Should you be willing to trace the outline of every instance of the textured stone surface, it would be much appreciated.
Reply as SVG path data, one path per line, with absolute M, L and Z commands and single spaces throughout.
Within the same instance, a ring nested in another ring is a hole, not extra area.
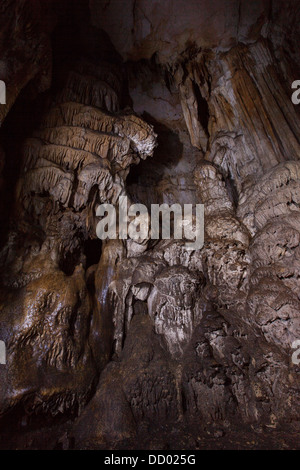
M 1 106 L 0 113 L 0 123 L 2 124 L 9 110 L 14 103 L 18 95 L 30 82 L 34 83 L 35 93 L 44 91 L 51 85 L 51 70 L 52 66 L 51 49 L 49 34 L 53 28 L 56 17 L 50 1 L 42 2 L 38 0 L 33 1 L 23 0 L 19 1 L 11 0 L 4 0 L 1 4 L 0 10 L 1 16 L 0 24 L 1 32 L 0 49 L 1 53 L 0 70 L 0 79 L 4 81 L 6 85 L 6 105 Z
M 117 50 L 127 58 L 136 60 L 142 58 L 150 59 L 153 54 L 158 53 L 161 62 L 168 62 L 183 52 L 188 44 L 195 44 L 200 47 L 209 48 L 220 46 L 226 48 L 232 46 L 236 41 L 253 40 L 258 37 L 268 17 L 271 2 L 263 2 L 256 0 L 250 2 L 244 1 L 230 0 L 225 3 L 221 0 L 215 0 L 208 2 L 204 0 L 178 1 L 167 0 L 163 2 L 156 0 L 150 2 L 143 0 L 122 2 L 122 4 L 116 0 L 91 0 L 91 8 L 94 23 L 108 32 Z
M 7 345 L 8 362 L 7 367 L 8 372 L 1 382 L 1 415 L 19 406 L 21 413 L 44 413 L 52 416 L 77 413 L 90 397 L 100 371 L 108 360 L 111 348 L 109 333 L 103 324 L 103 278 L 108 281 L 110 276 L 105 270 L 105 256 L 94 274 L 94 281 L 86 277 L 87 263 L 83 244 L 89 237 L 96 238 L 96 208 L 101 202 L 116 203 L 120 194 L 125 193 L 124 181 L 130 165 L 152 155 L 155 144 L 155 136 L 150 125 L 131 113 L 111 114 L 119 108 L 116 91 L 112 88 L 109 96 L 108 87 L 120 88 L 115 66 L 107 64 L 95 66 L 90 62 L 83 65 L 95 78 L 87 83 L 84 75 L 78 75 L 75 81 L 68 77 L 64 90 L 55 98 L 55 105 L 47 112 L 34 136 L 24 142 L 22 168 L 17 186 L 15 211 L 21 214 L 9 235 L 9 241 L 2 251 L 1 334 Z M 88 285 L 96 280 L 98 299 L 90 297 Z M 100 320 L 96 318 L 99 301 L 101 305 Z

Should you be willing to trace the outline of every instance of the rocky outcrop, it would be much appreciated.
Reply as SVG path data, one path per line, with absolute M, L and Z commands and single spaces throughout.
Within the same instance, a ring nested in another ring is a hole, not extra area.
M 5 415 L 17 406 L 21 413 L 59 415 L 77 412 L 88 400 L 101 370 L 109 358 L 111 345 L 107 339 L 108 332 L 101 330 L 102 317 L 97 321 L 97 301 L 91 298 L 86 279 L 87 262 L 84 250 L 85 239 L 96 238 L 96 207 L 101 203 L 116 203 L 120 194 L 125 193 L 125 181 L 130 165 L 152 155 L 155 144 L 155 135 L 149 125 L 133 114 L 119 112 L 118 95 L 121 85 L 114 66 L 105 63 L 96 67 L 90 62 L 75 67 L 83 75 L 70 73 L 64 89 L 55 100 L 55 104 L 43 118 L 40 129 L 24 143 L 22 171 L 17 186 L 15 211 L 23 214 L 16 220 L 7 245 L 2 252 L 2 279 L 4 286 L 2 290 L 1 334 L 8 347 L 7 377 L 1 383 L 1 414 Z M 97 272 L 93 274 L 97 283 L 104 281 Z M 107 283 L 109 278 L 107 273 L 101 272 Z M 12 321 L 10 315 L 12 307 L 15 313 Z M 99 356 L 99 334 L 102 352 Z M 25 250 L 21 240 L 27 239 Z M 103 298 L 102 286 L 99 301 Z

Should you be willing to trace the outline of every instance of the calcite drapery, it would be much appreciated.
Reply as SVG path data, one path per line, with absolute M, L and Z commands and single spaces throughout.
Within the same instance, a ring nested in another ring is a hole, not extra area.
M 93 66 L 92 62 L 75 66 L 76 74 L 71 72 L 64 89 L 56 98 L 56 103 L 44 117 L 39 130 L 24 143 L 24 157 L 21 175 L 18 181 L 16 210 L 22 214 L 10 235 L 9 243 L 2 252 L 2 278 L 4 285 L 2 291 L 1 334 L 8 346 L 8 375 L 1 383 L 1 415 L 18 406 L 21 411 L 25 405 L 27 413 L 44 413 L 53 415 L 76 412 L 85 404 L 91 394 L 99 373 L 109 358 L 111 346 L 101 327 L 104 307 L 100 306 L 102 317 L 97 321 L 97 302 L 90 297 L 85 278 L 84 240 L 96 237 L 96 225 L 95 210 L 98 203 L 116 203 L 120 194 L 125 193 L 124 183 L 130 165 L 152 155 L 155 144 L 155 136 L 151 127 L 132 113 L 118 111 L 118 95 L 121 85 L 114 66 L 107 64 Z M 20 245 L 24 235 L 26 239 L 25 247 Z M 14 309 L 14 319 L 10 318 L 10 309 Z M 103 292 L 99 292 L 99 300 L 103 300 Z

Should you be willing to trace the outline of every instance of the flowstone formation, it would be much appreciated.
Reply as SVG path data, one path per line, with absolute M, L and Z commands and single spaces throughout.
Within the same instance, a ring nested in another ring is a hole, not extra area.
M 119 98 L 121 83 L 117 66 L 107 63 L 98 63 L 96 67 L 91 61 L 80 61 L 68 74 L 64 89 L 55 97 L 53 106 L 42 119 L 40 127 L 24 144 L 21 173 L 17 184 L 15 214 L 7 243 L 1 254 L 1 275 L 3 286 L 1 292 L 1 336 L 7 345 L 7 366 L 1 382 L 1 414 L 6 416 L 18 410 L 18 420 L 34 420 L 35 415 L 53 416 L 78 413 L 90 397 L 100 372 L 111 356 L 110 333 L 105 324 L 104 305 L 104 293 L 100 288 L 99 299 L 103 299 L 98 313 L 97 300 L 91 296 L 88 287 L 88 262 L 86 252 L 89 241 L 96 238 L 96 207 L 102 203 L 116 203 L 120 194 L 125 193 L 125 181 L 130 165 L 152 155 L 155 144 L 155 135 L 151 127 L 132 113 L 119 111 Z M 98 242 L 94 256 L 100 258 L 101 248 Z
M 299 242 L 300 238 L 300 139 L 299 108 L 291 102 L 291 83 L 300 76 L 297 58 L 300 10 L 298 2 L 227 1 L 205 2 L 112 1 L 92 0 L 89 5 L 93 27 L 80 27 L 74 55 L 56 70 L 43 114 L 22 145 L 9 230 L 1 251 L 0 338 L 7 345 L 7 365 L 0 368 L 0 446 L 4 448 L 122 449 L 273 448 L 297 448 L 300 419 L 300 367 L 293 357 L 295 341 L 300 340 Z M 143 203 L 150 213 L 151 203 L 205 204 L 204 247 L 187 251 L 185 239 L 151 239 L 151 234 L 138 240 L 120 239 L 117 225 L 116 239 L 98 240 L 96 208 L 104 203 L 117 207 L 122 195 L 130 202 Z M 9 157 L 7 145 L 1 155 Z

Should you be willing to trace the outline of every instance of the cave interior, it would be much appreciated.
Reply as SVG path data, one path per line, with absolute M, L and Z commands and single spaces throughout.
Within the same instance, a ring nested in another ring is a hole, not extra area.
M 299 449 L 300 411 L 300 306 L 300 98 L 291 85 L 299 79 L 300 0 L 2 0 L 0 4 L 0 80 L 5 84 L 6 100 L 0 104 L 0 340 L 6 349 L 6 359 L 0 365 L 0 449 Z M 150 214 L 152 205 L 204 205 L 204 245 L 198 249 L 187 249 L 186 239 L 173 236 L 152 238 L 150 230 L 136 239 L 116 237 L 99 239 L 97 208 L 104 203 L 116 207 L 124 195 L 129 204 L 142 204 Z

